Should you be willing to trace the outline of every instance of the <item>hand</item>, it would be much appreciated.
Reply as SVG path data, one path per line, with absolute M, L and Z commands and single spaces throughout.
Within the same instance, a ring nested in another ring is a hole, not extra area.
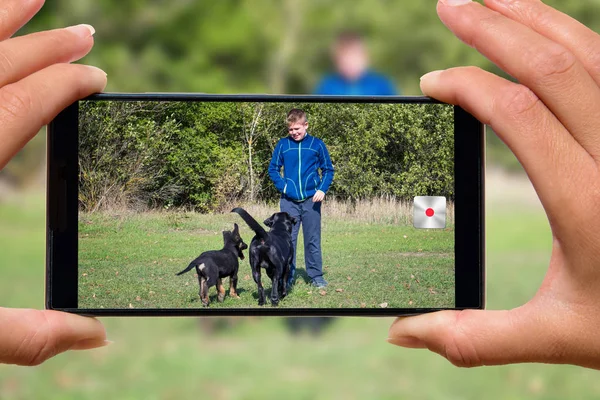
M 313 196 L 312 201 L 315 202 L 320 202 L 324 199 L 325 195 L 325 194 L 323 191 L 319 190 L 317 190 L 315 194 Z
M 521 307 L 505 311 L 484 311 L 480 310 L 446 311 L 399 319 L 391 327 L 388 341 L 406 347 L 427 348 L 445 357 L 456 366 L 492 365 L 523 362 L 567 363 L 600 369 L 600 274 L 600 61 L 600 36 L 574 20 L 537 0 L 485 0 L 486 5 L 458 0 L 439 0 L 438 11 L 440 18 L 459 38 L 479 51 L 520 82 L 513 83 L 476 68 L 456 68 L 429 74 L 422 78 L 422 90 L 426 95 L 461 106 L 492 128 L 511 149 L 524 167 L 540 198 L 549 219 L 553 235 L 553 251 L 546 277 L 534 298 Z
M 0 363 L 24 365 L 37 365 L 59 353 L 69 350 L 83 350 L 106 346 L 112 342 L 107 341 L 105 331 L 101 323 L 95 319 L 72 314 L 53 311 L 44 311 L 25 309 L 16 309 L 0 308 Z
M 0 169 L 46 124 L 68 105 L 79 99 L 103 90 L 106 84 L 106 73 L 94 67 L 69 64 L 87 54 L 93 46 L 92 30 L 86 25 L 31 34 L 26 36 L 8 39 L 42 7 L 43 0 L 0 0 Z M 23 365 L 36 365 L 53 356 L 69 349 L 85 349 L 107 345 L 104 328 L 97 320 L 60 312 L 0 308 L 0 363 L 11 363 Z
M 68 63 L 80 59 L 90 51 L 93 45 L 92 31 L 85 25 L 36 33 L 7 40 L 42 7 L 43 0 L 0 0 L 0 169 L 45 125 L 51 121 L 62 109 L 77 100 L 93 93 L 102 91 L 106 84 L 106 73 L 94 67 Z

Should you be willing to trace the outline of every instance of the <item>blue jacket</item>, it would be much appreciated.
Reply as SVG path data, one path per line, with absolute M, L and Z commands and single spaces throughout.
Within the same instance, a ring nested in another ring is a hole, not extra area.
M 325 77 L 316 88 L 315 94 L 320 95 L 378 95 L 385 96 L 398 94 L 392 82 L 386 77 L 368 69 L 364 74 L 355 81 L 348 81 L 338 74 L 332 74 Z
M 286 197 L 292 200 L 301 201 L 311 197 L 319 190 L 326 193 L 333 181 L 334 169 L 327 149 L 323 141 L 307 133 L 301 141 L 296 142 L 288 136 L 279 140 L 276 146 L 268 169 L 269 175 L 278 190 Z M 280 173 L 282 166 L 284 169 L 283 178 Z M 322 172 L 319 177 L 319 168 Z

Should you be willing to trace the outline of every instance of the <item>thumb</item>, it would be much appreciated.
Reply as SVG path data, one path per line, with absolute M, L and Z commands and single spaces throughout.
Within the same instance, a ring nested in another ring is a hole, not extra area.
M 526 306 L 508 311 L 468 310 L 456 311 L 443 311 L 411 317 L 398 318 L 390 328 L 388 341 L 399 346 L 413 348 L 426 348 L 443 356 L 456 366 L 467 367 L 486 365 L 497 365 L 521 362 L 548 362 L 560 358 L 560 340 L 553 336 L 550 322 Z
M 54 356 L 69 349 L 78 350 L 89 349 L 104 346 L 112 342 L 107 341 L 105 330 L 100 322 L 95 319 L 72 314 L 53 311 L 43 311 L 27 309 L 16 309 L 0 308 L 0 363 L 24 365 L 37 365 Z

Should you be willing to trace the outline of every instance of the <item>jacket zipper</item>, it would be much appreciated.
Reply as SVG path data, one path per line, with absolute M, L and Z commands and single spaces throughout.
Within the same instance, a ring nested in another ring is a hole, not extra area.
M 299 162 L 299 168 L 298 172 L 299 180 L 299 184 L 300 194 L 299 192 L 300 197 L 299 200 L 303 199 L 302 191 L 301 178 L 301 146 L 302 142 L 299 142 L 298 152 Z

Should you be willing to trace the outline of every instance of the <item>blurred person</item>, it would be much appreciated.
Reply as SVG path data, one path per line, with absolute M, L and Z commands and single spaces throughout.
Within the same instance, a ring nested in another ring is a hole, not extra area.
M 370 68 L 370 63 L 368 49 L 362 36 L 355 32 L 348 31 L 339 34 L 333 46 L 332 55 L 335 68 L 335 72 L 325 76 L 318 85 L 315 91 L 316 95 L 379 95 L 386 96 L 399 94 L 391 80 L 385 76 L 376 72 Z
M 301 225 L 303 230 L 306 271 L 311 281 L 311 285 L 317 288 L 325 288 L 328 283 L 323 277 L 323 268 L 321 244 L 321 205 L 327 191 L 333 181 L 334 169 L 326 146 L 323 141 L 307 133 L 308 121 L 306 113 L 300 109 L 291 109 L 288 113 L 286 119 L 288 126 L 288 136 L 279 140 L 274 150 L 268 170 L 270 178 L 281 195 L 280 202 L 280 212 L 286 212 L 296 219 L 292 232 L 292 238 L 294 249 L 294 255 L 288 279 L 286 283 L 288 290 L 292 288 L 295 280 L 297 245 L 297 238 Z M 283 167 L 283 176 L 280 174 Z
M 316 95 L 395 95 L 399 94 L 391 80 L 385 76 L 376 72 L 370 68 L 370 61 L 367 47 L 363 37 L 356 32 L 346 31 L 338 35 L 331 51 L 334 64 L 336 71 L 324 77 L 315 90 Z M 331 317 L 293 317 L 286 319 L 286 325 L 291 332 L 296 333 L 306 330 L 315 334 L 319 334 L 336 319 Z
M 465 367 L 525 362 L 573 364 L 600 369 L 600 337 L 596 334 L 600 328 L 600 207 L 600 35 L 568 16 L 537 0 L 486 0 L 485 5 L 469 0 L 440 0 L 436 8 L 443 23 L 462 41 L 472 46 L 519 82 L 515 83 L 474 67 L 464 67 L 432 72 L 422 77 L 421 86 L 423 93 L 439 100 L 460 106 L 492 128 L 514 153 L 526 171 L 541 201 L 550 222 L 553 248 L 547 273 L 538 291 L 530 301 L 516 309 L 499 311 L 483 310 L 445 311 L 398 319 L 390 328 L 388 341 L 408 348 L 426 348 L 443 356 L 456 365 Z

